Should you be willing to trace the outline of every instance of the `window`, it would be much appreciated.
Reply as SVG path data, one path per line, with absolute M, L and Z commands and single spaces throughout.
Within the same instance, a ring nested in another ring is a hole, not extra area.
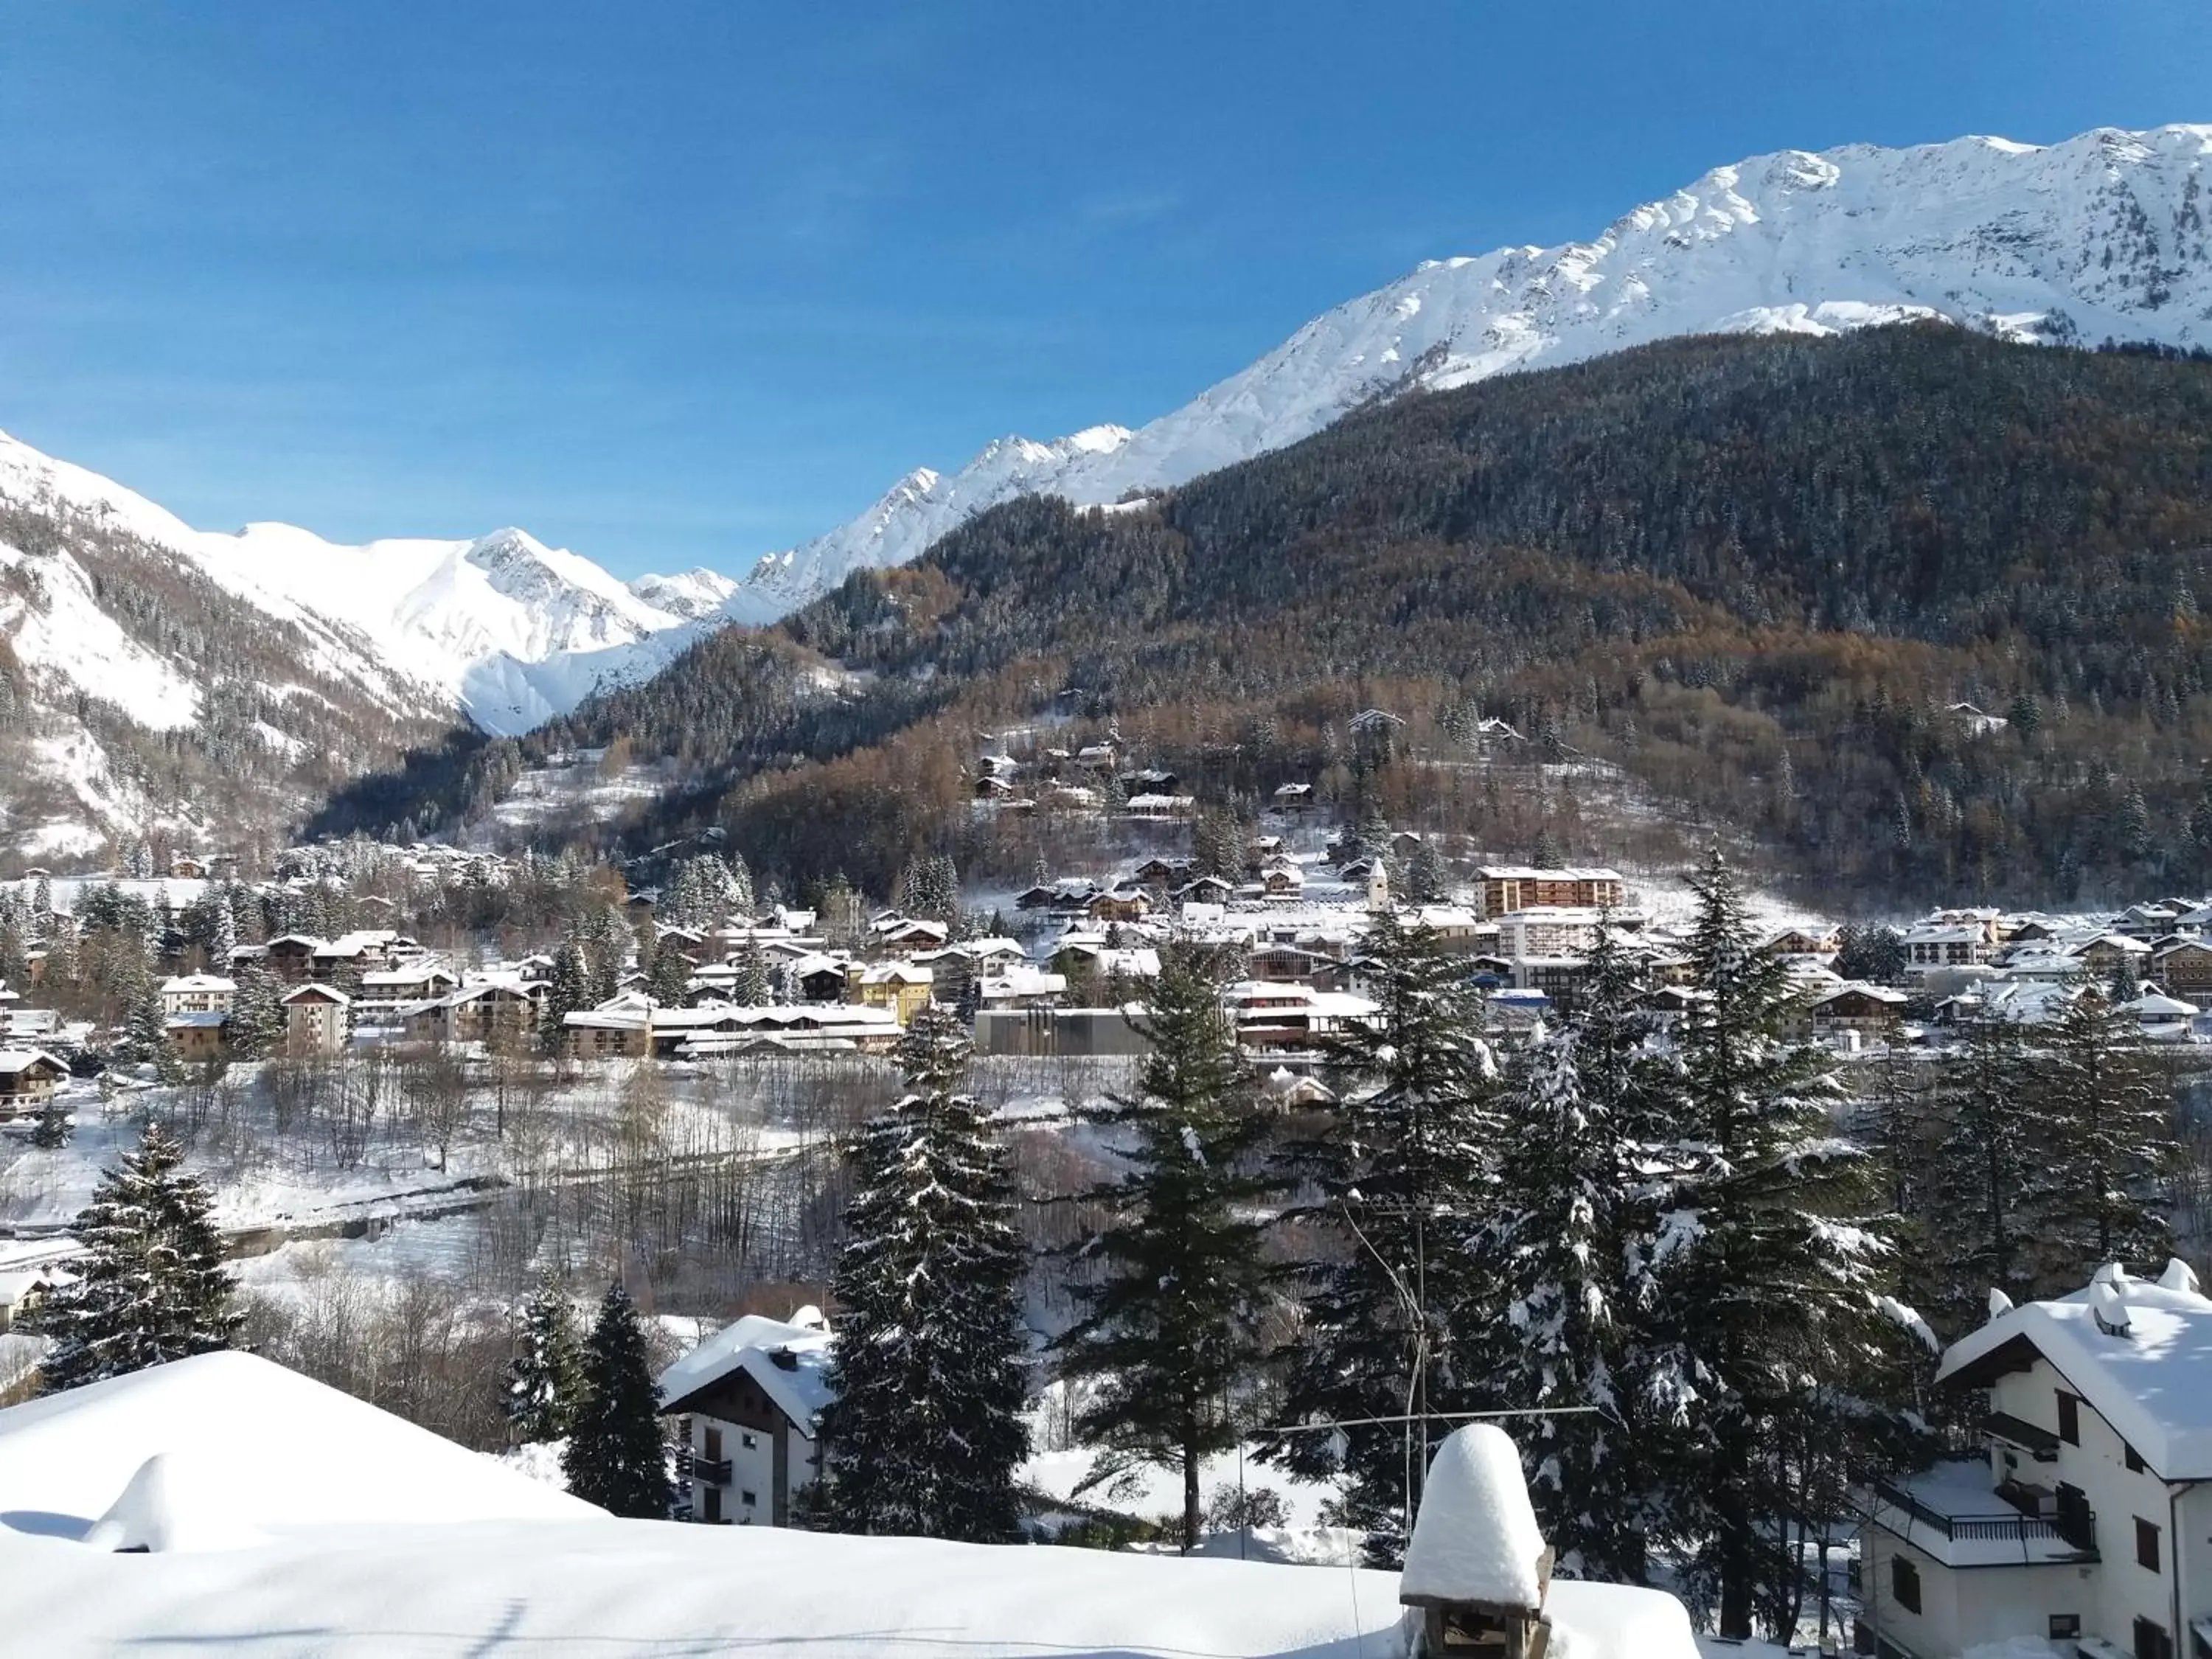
M 704 1431 L 704 1458 L 710 1463 L 721 1462 L 723 1455 L 723 1438 L 721 1430 L 718 1427 L 708 1427 Z
M 1921 1589 L 1920 1578 L 1916 1564 L 1902 1556 L 1893 1556 L 1891 1560 L 1891 1588 L 1893 1599 L 1901 1609 L 1917 1614 L 1921 1610 Z
M 2171 1635 L 2166 1628 L 2147 1619 L 2138 1617 L 2133 1623 L 2133 1653 L 2136 1659 L 2173 1659 L 2173 1646 Z
M 2048 1637 L 2053 1640 L 2077 1640 L 2081 1633 L 2081 1617 L 2077 1614 L 2051 1614 L 2048 1621 Z
M 741 1432 L 740 1438 L 742 1448 L 749 1449 L 757 1449 L 757 1442 L 754 1434 L 748 1432 Z
M 2131 1472 L 2143 1472 L 2148 1467 L 2141 1455 L 2130 1443 L 2124 1446 L 2125 1468 Z
M 2065 1443 L 2077 1445 L 2081 1444 L 2079 1407 L 2081 1402 L 2077 1397 L 2063 1391 L 2057 1391 L 2057 1395 L 2059 1438 Z
M 2154 1572 L 2161 1572 L 2160 1528 L 2138 1516 L 2135 1521 L 2136 1555 L 2139 1565 Z
M 741 1500 L 744 1504 L 750 1507 L 757 1505 L 757 1494 L 750 1491 L 741 1492 Z

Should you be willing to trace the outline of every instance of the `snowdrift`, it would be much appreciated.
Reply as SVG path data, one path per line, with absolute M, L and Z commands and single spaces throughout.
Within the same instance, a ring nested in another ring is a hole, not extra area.
M 602 1510 L 351 1397 L 251 1354 L 221 1352 L 185 1360 L 0 1410 L 0 1539 L 26 1533 L 82 1540 L 104 1516 L 114 1516 L 134 1547 L 164 1539 L 168 1548 L 221 1550 L 304 1528 L 352 1523 L 579 1519 L 602 1516 Z M 163 1461 L 142 1480 L 149 1459 Z

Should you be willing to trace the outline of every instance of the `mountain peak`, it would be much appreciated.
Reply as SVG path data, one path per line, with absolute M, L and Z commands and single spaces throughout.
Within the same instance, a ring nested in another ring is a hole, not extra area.
M 1716 167 L 1672 194 L 1632 207 L 1592 240 L 1425 261 L 1403 277 L 1316 318 L 1249 368 L 1140 429 L 1093 426 L 1047 446 L 1014 436 L 994 440 L 958 471 L 890 493 L 858 520 L 790 551 L 768 556 L 731 599 L 728 615 L 767 622 L 834 586 L 855 568 L 908 562 L 967 517 L 1017 495 L 1043 493 L 1091 506 L 1163 488 L 1306 437 L 1355 408 L 1416 390 L 1443 390 L 1519 368 L 1565 363 L 1673 336 L 1715 331 L 1832 331 L 1936 317 L 2017 339 L 2087 345 L 2111 337 L 2188 347 L 2212 344 L 2212 243 L 2200 194 L 2212 126 L 2174 125 L 2136 132 L 2102 128 L 2047 147 L 1982 135 L 1904 149 L 1856 144 L 1820 152 L 1787 148 Z

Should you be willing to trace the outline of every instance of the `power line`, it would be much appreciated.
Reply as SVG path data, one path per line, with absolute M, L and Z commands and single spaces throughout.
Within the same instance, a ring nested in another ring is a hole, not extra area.
M 1255 1434 L 1285 1434 L 1354 1427 L 1432 1421 L 1465 1421 L 1598 1413 L 1602 1409 L 1595 1405 L 1541 1408 L 1516 1408 L 1483 1412 L 1400 1414 L 1303 1424 L 1271 1425 L 1253 1430 Z

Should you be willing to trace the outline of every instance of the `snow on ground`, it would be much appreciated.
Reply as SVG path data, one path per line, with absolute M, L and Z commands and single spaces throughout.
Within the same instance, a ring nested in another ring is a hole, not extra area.
M 250 1354 L 223 1352 L 201 1356 L 35 1400 L 0 1413 L 0 1531 L 73 1540 L 85 1536 L 153 1456 L 169 1459 L 166 1514 L 130 1517 L 223 1548 L 258 1542 L 326 1525 L 401 1522 L 433 1514 L 448 1520 L 573 1520 L 601 1515 L 592 1506 L 340 1392 Z

